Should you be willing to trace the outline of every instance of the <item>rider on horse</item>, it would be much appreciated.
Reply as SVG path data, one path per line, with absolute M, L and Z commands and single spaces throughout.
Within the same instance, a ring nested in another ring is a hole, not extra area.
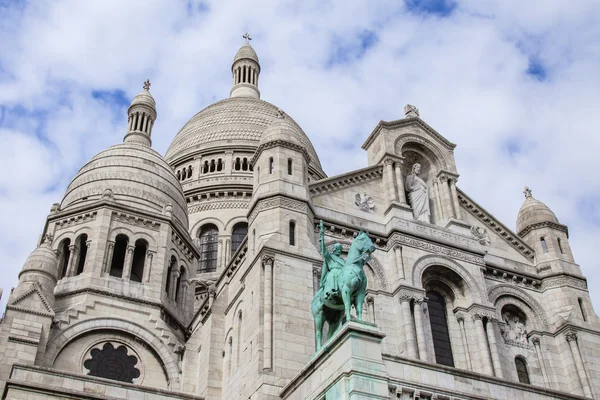
M 338 278 L 341 273 L 342 268 L 345 264 L 345 260 L 340 255 L 343 249 L 342 245 L 336 242 L 333 246 L 333 251 L 331 254 L 327 249 L 324 240 L 324 228 L 322 220 L 320 223 L 320 244 L 323 261 L 322 273 L 319 288 L 325 288 L 325 297 L 329 299 L 338 298 L 339 300 L 339 289 Z

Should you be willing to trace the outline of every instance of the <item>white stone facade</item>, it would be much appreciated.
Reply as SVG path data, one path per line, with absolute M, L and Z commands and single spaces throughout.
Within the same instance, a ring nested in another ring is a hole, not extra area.
M 74 178 L 61 203 L 52 206 L 39 245 L 24 264 L 17 287 L 12 291 L 0 330 L 0 392 L 5 399 L 77 398 L 94 399 L 466 399 L 572 399 L 600 397 L 600 321 L 591 304 L 586 281 L 569 247 L 568 228 L 527 189 L 524 205 L 517 217 L 517 233 L 508 228 L 456 186 L 459 175 L 453 154 L 454 145 L 422 120 L 416 107 L 407 105 L 405 118 L 378 124 L 362 146 L 368 156 L 368 167 L 327 178 L 310 140 L 294 120 L 272 104 L 259 99 L 260 63 L 247 42 L 234 57 L 232 97 L 208 107 L 192 118 L 176 136 L 164 159 L 150 147 L 157 110 L 147 82 L 131 104 L 124 142 L 96 155 Z M 341 243 L 346 252 L 359 230 L 367 230 L 377 248 L 364 271 L 369 279 L 364 318 L 368 323 L 347 322 L 315 356 L 315 331 L 310 306 L 322 268 L 317 225 L 324 220 L 326 246 Z M 430 212 L 415 219 L 404 181 L 416 163 L 421 165 L 418 175 L 426 185 Z

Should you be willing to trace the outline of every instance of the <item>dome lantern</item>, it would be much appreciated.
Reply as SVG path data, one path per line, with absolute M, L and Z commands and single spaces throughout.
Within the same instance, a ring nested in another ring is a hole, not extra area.
M 243 37 L 245 41 L 244 45 L 239 49 L 234 58 L 232 66 L 233 86 L 230 92 L 230 97 L 249 97 L 260 98 L 260 92 L 258 89 L 258 80 L 260 73 L 260 66 L 258 56 L 248 41 L 253 40 L 247 32 Z
M 151 134 L 153 126 L 157 116 L 155 101 L 149 91 L 151 85 L 148 79 L 144 83 L 142 92 L 135 96 L 131 104 L 128 109 L 128 131 L 124 138 L 124 142 L 133 142 L 151 146 Z

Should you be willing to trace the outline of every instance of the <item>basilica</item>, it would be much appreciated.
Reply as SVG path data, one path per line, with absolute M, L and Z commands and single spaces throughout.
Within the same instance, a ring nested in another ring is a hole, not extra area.
M 592 308 L 586 280 L 570 249 L 568 227 L 527 187 L 514 225 L 499 221 L 458 186 L 459 170 L 454 158 L 455 144 L 423 120 L 416 106 L 407 105 L 397 121 L 380 121 L 364 138 L 367 166 L 335 176 L 327 176 L 308 134 L 281 108 L 261 99 L 259 58 L 246 36 L 231 65 L 232 86 L 228 97 L 201 110 L 180 129 L 164 156 L 152 149 L 152 136 L 174 134 L 153 130 L 159 109 L 147 81 L 129 107 L 123 142 L 103 150 L 81 167 L 60 201 L 51 206 L 37 245 L 22 267 L 17 286 L 10 291 L 0 330 L 0 399 L 190 399 L 389 400 L 576 399 L 600 398 L 600 320 Z M 325 324 L 323 338 L 318 343 L 311 305 L 325 275 L 344 264 L 354 243 L 363 236 L 372 244 L 369 257 L 363 257 L 366 294 L 337 327 Z

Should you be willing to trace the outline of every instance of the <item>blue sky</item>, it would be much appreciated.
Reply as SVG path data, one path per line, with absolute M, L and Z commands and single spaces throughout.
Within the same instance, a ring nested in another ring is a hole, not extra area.
M 600 47 L 596 38 L 600 37 L 600 8 L 588 1 L 482 1 L 478 0 L 334 1 L 265 1 L 189 1 L 129 0 L 125 8 L 121 0 L 0 1 L 0 245 L 0 285 L 5 291 L 2 307 L 27 255 L 35 246 L 52 203 L 60 201 L 68 183 L 84 162 L 106 147 L 121 141 L 125 131 L 127 106 L 146 78 L 150 78 L 159 113 L 153 133 L 154 147 L 163 154 L 179 129 L 200 109 L 229 95 L 231 62 L 246 30 L 250 32 L 262 66 L 260 85 L 262 96 L 294 117 L 312 139 L 327 173 L 331 175 L 366 166 L 366 157 L 360 146 L 379 120 L 401 119 L 404 104 L 418 105 L 422 118 L 455 144 L 460 187 L 508 226 L 514 228 L 524 186 L 529 184 L 535 197 L 545 202 L 568 227 L 575 257 L 588 279 L 596 309 L 600 308 L 600 262 L 594 251 L 600 241 L 600 182 L 597 178 L 600 116 Z

